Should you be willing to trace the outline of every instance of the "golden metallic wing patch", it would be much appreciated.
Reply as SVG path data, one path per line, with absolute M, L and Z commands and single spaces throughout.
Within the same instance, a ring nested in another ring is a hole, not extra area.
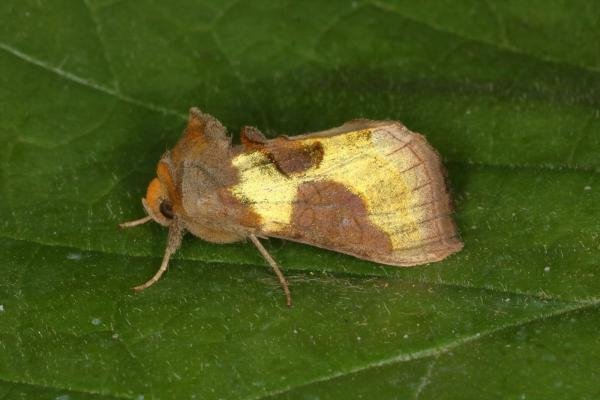
M 392 265 L 408 266 L 440 260 L 463 248 L 451 215 L 451 205 L 439 156 L 421 135 L 410 131 L 399 122 L 358 120 L 330 130 L 288 138 L 284 137 L 268 141 L 264 145 L 237 155 L 232 161 L 239 174 L 239 182 L 230 188 L 231 194 L 261 217 L 260 231 L 265 235 L 279 237 L 350 254 L 361 258 Z

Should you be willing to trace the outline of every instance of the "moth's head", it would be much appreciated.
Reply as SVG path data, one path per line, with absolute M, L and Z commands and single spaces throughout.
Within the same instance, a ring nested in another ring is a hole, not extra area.
M 183 215 L 183 209 L 180 194 L 175 186 L 175 170 L 179 171 L 187 159 L 200 159 L 204 153 L 227 153 L 231 140 L 227 137 L 225 128 L 213 117 L 200 111 L 196 108 L 191 108 L 189 114 L 188 124 L 182 137 L 171 151 L 163 156 L 157 167 L 157 177 L 152 180 L 147 189 L 146 195 L 142 202 L 148 216 L 141 219 L 120 224 L 121 227 L 132 227 L 147 222 L 151 219 L 164 226 L 173 226 L 172 221 Z
M 145 198 L 142 201 L 144 207 L 149 216 L 158 223 L 164 226 L 169 226 L 176 214 L 176 193 L 172 177 L 169 170 L 167 162 L 161 160 L 158 165 L 157 170 L 157 177 L 152 180 L 148 186 Z

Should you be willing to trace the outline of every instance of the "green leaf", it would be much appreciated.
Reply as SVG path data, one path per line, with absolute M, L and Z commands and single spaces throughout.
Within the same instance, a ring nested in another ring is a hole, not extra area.
M 405 398 L 592 399 L 600 397 L 595 375 L 600 357 L 600 272 L 600 179 L 600 9 L 597 2 L 391 1 L 272 2 L 67 0 L 9 1 L 0 2 L 0 164 L 0 236 L 0 398 L 103 399 L 230 399 Z M 288 310 L 277 282 L 252 244 L 214 245 L 189 236 L 160 283 L 137 295 L 129 289 L 154 274 L 164 250 L 166 232 L 154 224 L 120 232 L 116 223 L 143 216 L 140 200 L 162 152 L 174 144 L 183 128 L 188 107 L 195 105 L 219 118 L 235 135 L 243 125 L 256 125 L 270 136 L 323 130 L 357 117 L 399 119 L 413 130 L 424 133 L 446 159 L 465 250 L 443 262 L 415 268 L 387 267 L 291 242 L 271 240 L 265 244 L 283 266 L 291 284 L 296 307 Z

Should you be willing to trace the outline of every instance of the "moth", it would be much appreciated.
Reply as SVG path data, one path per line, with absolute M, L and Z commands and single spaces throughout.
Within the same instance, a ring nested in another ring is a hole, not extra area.
M 277 276 L 285 294 L 288 307 L 292 304 L 288 283 L 276 262 L 260 242 L 260 238 L 275 237 L 303 243 L 343 253 L 374 262 L 398 266 L 412 266 L 442 260 L 463 247 L 452 218 L 451 202 L 440 157 L 421 134 L 411 132 L 398 121 L 353 120 L 333 129 L 291 137 L 283 136 L 268 140 L 256 127 L 241 128 L 241 145 L 233 145 L 223 125 L 218 120 L 196 108 L 191 108 L 186 129 L 174 148 L 164 154 L 158 163 L 156 177 L 150 183 L 142 203 L 147 216 L 138 220 L 122 223 L 122 227 L 136 226 L 152 220 L 168 228 L 168 241 L 162 262 L 154 277 L 133 289 L 140 291 L 156 283 L 167 269 L 170 257 L 179 247 L 184 233 L 188 232 L 208 242 L 227 243 L 250 240 L 264 257 Z

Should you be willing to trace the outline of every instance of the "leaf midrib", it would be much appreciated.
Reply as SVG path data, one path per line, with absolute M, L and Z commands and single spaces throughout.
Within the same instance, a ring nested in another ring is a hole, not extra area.
M 555 301 L 567 304 L 575 304 L 586 305 L 600 300 L 595 297 L 590 297 L 583 299 L 564 299 L 558 296 L 541 295 L 537 293 L 533 293 L 524 291 L 502 290 L 493 287 L 479 286 L 456 282 L 446 282 L 439 280 L 415 279 L 409 278 L 401 281 L 410 283 L 425 284 L 449 288 L 469 290 L 477 290 L 504 295 L 524 296 L 543 301 Z M 0 238 L 34 244 L 40 246 L 70 250 L 74 250 L 111 256 L 119 256 L 132 258 L 145 259 L 160 260 L 163 256 L 143 255 L 136 255 L 124 253 L 110 252 L 105 250 L 87 249 L 80 248 L 57 243 L 49 243 L 27 239 L 13 237 L 5 235 L 0 235 Z M 374 274 L 362 273 L 357 273 L 353 271 L 343 271 L 327 270 L 327 274 L 335 278 L 341 278 L 346 277 L 366 279 L 367 278 L 400 280 L 399 278 Z M 267 264 L 244 263 L 221 260 L 189 259 L 181 258 L 180 260 L 189 262 L 196 261 L 200 261 L 206 264 L 244 267 L 267 268 Z M 302 274 L 312 270 L 309 268 L 301 268 L 287 267 L 284 271 Z

